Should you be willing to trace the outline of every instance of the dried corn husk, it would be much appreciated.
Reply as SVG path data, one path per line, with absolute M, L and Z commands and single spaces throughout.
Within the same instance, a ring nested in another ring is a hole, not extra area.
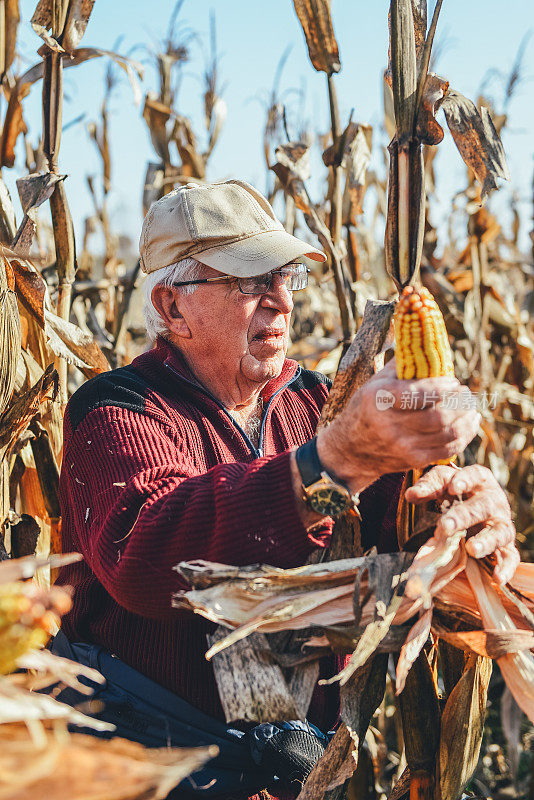
M 329 75 L 340 71 L 341 67 L 338 46 L 333 30 L 329 0 L 294 0 L 294 7 L 304 32 L 311 62 L 317 71 L 323 71 Z
M 271 568 L 243 569 L 199 561 L 182 563 L 178 569 L 182 576 L 201 588 L 178 594 L 175 602 L 233 630 L 206 653 L 208 658 L 254 631 L 270 632 L 317 627 L 332 631 L 332 641 L 358 642 L 352 661 L 352 668 L 366 662 L 389 634 L 390 626 L 402 626 L 416 614 L 426 610 L 422 619 L 399 644 L 396 636 L 388 638 L 393 650 L 405 646 L 398 670 L 401 686 L 431 630 L 457 647 L 486 657 L 497 657 L 505 679 L 521 707 L 534 722 L 534 657 L 528 652 L 533 644 L 533 633 L 528 622 L 534 610 L 534 565 L 522 564 L 518 571 L 518 583 L 510 582 L 510 589 L 500 589 L 481 566 L 464 552 L 463 537 L 447 539 L 430 539 L 403 572 L 394 556 L 382 555 L 311 565 L 293 570 L 280 570 Z M 309 645 L 325 647 L 327 640 L 314 638 Z M 336 676 L 343 681 L 350 677 L 351 667 Z M 456 631 L 458 619 L 471 630 Z M 364 574 L 371 569 L 376 573 L 373 582 Z M 376 578 L 377 569 L 383 573 L 379 582 Z M 386 580 L 389 574 L 389 596 Z M 477 580 L 476 591 L 471 585 Z

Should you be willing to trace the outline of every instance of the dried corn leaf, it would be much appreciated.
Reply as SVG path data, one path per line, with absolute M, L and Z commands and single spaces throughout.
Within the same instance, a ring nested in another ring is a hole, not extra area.
M 45 307 L 49 307 L 50 303 L 47 286 L 42 276 L 33 264 L 12 251 L 8 251 L 7 257 L 9 260 L 14 273 L 16 285 L 17 295 L 22 305 L 26 310 L 35 320 L 40 328 L 44 328 L 45 323 L 44 312 Z
M 31 174 L 17 180 L 17 187 L 24 214 L 22 221 L 11 243 L 11 248 L 17 254 L 25 258 L 29 255 L 36 226 L 38 208 L 50 198 L 58 181 L 64 180 L 65 176 L 47 172 L 43 174 Z
M 358 125 L 358 129 L 356 135 L 349 146 L 349 151 L 343 165 L 347 171 L 347 187 L 353 208 L 353 214 L 355 215 L 363 213 L 362 204 L 366 181 L 366 175 L 371 156 L 372 138 L 372 127 L 369 125 Z
M 416 133 L 419 139 L 425 144 L 431 146 L 437 145 L 442 141 L 444 134 L 442 127 L 435 119 L 435 114 L 448 90 L 449 83 L 445 80 L 433 73 L 428 73 L 425 83 L 418 114 Z
M 45 27 L 37 23 L 32 23 L 32 27 L 36 34 L 42 39 L 49 50 L 55 53 L 61 54 L 65 52 L 64 48 L 60 45 L 58 41 L 49 33 Z
M 323 563 L 287 571 L 270 567 L 232 567 L 199 561 L 181 563 L 179 573 L 199 588 L 179 595 L 180 602 L 211 620 L 235 629 L 216 643 L 209 656 L 254 631 L 272 632 L 313 627 L 323 628 L 326 637 L 311 636 L 306 646 L 323 648 L 328 640 L 336 652 L 347 653 L 356 646 L 348 665 L 334 680 L 346 681 L 373 653 L 396 651 L 404 647 L 399 668 L 399 690 L 409 674 L 410 664 L 420 662 L 418 655 L 431 630 L 458 648 L 497 658 L 514 695 L 525 710 L 530 709 L 530 695 L 534 696 L 534 674 L 531 670 L 533 631 L 522 629 L 527 611 L 534 607 L 534 593 L 531 589 L 534 565 L 520 565 L 518 583 L 530 591 L 524 595 L 512 586 L 504 591 L 492 585 L 489 575 L 482 573 L 495 597 L 501 624 L 481 613 L 485 594 L 472 589 L 465 571 L 472 559 L 466 559 L 461 536 L 450 541 L 431 539 L 406 569 L 413 556 L 409 553 L 376 555 L 365 558 Z M 423 599 L 429 610 L 406 637 L 405 623 L 424 607 Z M 406 590 L 406 578 L 411 582 L 411 598 Z
M 1 754 L 0 759 L 0 799 L 5 800 L 33 800 L 37 797 L 50 797 L 56 800 L 164 800 L 172 789 L 192 773 L 198 770 L 219 751 L 216 747 L 180 748 L 156 749 L 118 738 L 108 741 L 81 734 L 59 737 L 44 728 L 37 743 L 24 726 L 9 725 L 0 727 Z
M 532 722 L 534 722 L 534 655 L 530 652 L 521 651 L 505 655 L 498 659 L 499 667 L 506 682 L 516 701 Z M 473 558 L 468 558 L 466 566 L 466 574 L 473 591 L 475 593 L 485 627 L 505 631 L 513 631 L 515 626 L 508 613 L 504 608 L 497 592 L 486 573 Z
M 209 136 L 208 147 L 205 156 L 208 157 L 212 152 L 219 138 L 225 123 L 227 115 L 227 106 L 224 100 L 220 97 L 216 97 L 211 108 L 209 127 L 208 126 Z
M 294 7 L 302 27 L 305 36 L 311 63 L 317 71 L 323 71 L 329 75 L 340 71 L 341 67 L 338 46 L 333 30 L 329 0 L 294 0 Z
M 0 242 L 3 244 L 10 244 L 15 234 L 16 228 L 16 220 L 15 213 L 11 197 L 8 188 L 0 176 Z
M 468 660 L 463 675 L 449 697 L 442 715 L 439 757 L 440 787 L 442 800 L 457 800 L 462 789 L 470 779 L 477 765 L 481 747 L 488 687 L 492 669 L 492 665 L 489 659 L 471 655 Z
M 406 677 L 412 665 L 415 661 L 430 636 L 432 617 L 432 609 L 428 608 L 421 616 L 411 629 L 401 649 L 396 670 L 396 695 L 400 694 L 403 690 L 406 682 Z
M 21 95 L 18 94 L 15 87 L 8 92 L 8 104 L 3 125 L 0 146 L 0 163 L 2 167 L 12 168 L 15 163 L 15 147 L 18 137 L 21 133 L 26 134 L 28 129 L 23 117 L 23 110 L 21 102 Z
M 208 660 L 222 650 L 260 629 L 272 632 L 276 630 L 306 628 L 309 613 L 313 611 L 313 619 L 320 620 L 320 607 L 326 607 L 329 619 L 334 619 L 336 603 L 342 608 L 341 615 L 346 616 L 347 599 L 351 597 L 352 591 L 345 586 L 338 586 L 317 592 L 281 595 L 266 600 L 257 607 L 251 597 L 248 607 L 253 609 L 253 617 L 248 619 L 214 644 L 206 654 Z M 216 597 L 223 597 L 226 592 L 225 586 L 196 593 L 186 593 L 187 600 L 199 611 L 198 597 L 202 594 L 203 612 L 207 618 L 224 623 L 228 621 L 216 614 L 218 605 Z M 205 598 L 209 593 L 211 602 L 206 605 Z M 285 626 L 288 621 L 291 626 Z
M 311 582 L 315 585 L 325 583 L 336 585 L 354 577 L 365 562 L 365 558 L 347 558 L 335 562 L 312 564 L 290 569 L 284 569 L 267 565 L 253 565 L 238 567 L 206 561 L 201 559 L 182 562 L 174 568 L 186 582 L 196 589 L 203 589 L 226 581 L 241 582 L 244 588 L 256 592 L 262 589 L 285 590 L 287 586 L 299 586 L 306 590 Z
M 395 594 L 386 608 L 378 610 L 375 605 L 375 614 L 377 618 L 367 625 L 356 649 L 342 670 L 332 678 L 319 682 L 326 685 L 339 681 L 340 685 L 344 686 L 355 672 L 363 666 L 376 651 L 382 640 L 386 637 L 402 603 L 402 598 Z
M 94 340 L 92 335 L 52 312 L 46 284 L 43 278 L 31 262 L 19 256 L 6 248 L 2 248 L 2 252 L 10 262 L 15 276 L 17 293 L 23 305 L 44 331 L 46 343 L 55 354 L 66 359 L 68 363 L 75 365 L 88 377 L 92 377 L 110 369 L 108 361 Z
M 311 213 L 311 207 L 308 195 L 304 185 L 302 175 L 306 175 L 307 151 L 308 147 L 299 143 L 291 143 L 283 147 L 278 147 L 275 152 L 277 162 L 270 167 L 277 176 L 283 188 L 295 202 L 296 207 L 308 215 Z M 298 163 L 301 158 L 305 158 L 303 169 Z M 323 229 L 327 232 L 326 225 Z
M 402 721 L 406 761 L 412 775 L 422 771 L 421 779 L 429 781 L 431 788 L 434 783 L 434 772 L 439 746 L 439 730 L 440 710 L 435 677 L 425 652 L 420 652 L 406 678 L 405 688 L 397 699 Z M 434 793 L 422 791 L 420 797 L 434 797 Z M 417 788 L 412 783 L 412 789 Z
M 350 122 L 344 134 L 345 143 L 342 161 L 342 166 L 346 172 L 345 198 L 344 205 L 349 205 L 350 213 L 344 212 L 345 223 L 356 224 L 358 215 L 363 213 L 362 205 L 366 187 L 366 175 L 371 156 L 372 134 L 372 127 Z M 323 161 L 327 152 L 323 156 Z
M 84 727 L 88 727 L 98 731 L 114 731 L 114 726 L 108 723 L 90 717 L 76 710 L 70 706 L 59 702 L 49 695 L 29 692 L 14 685 L 8 676 L 0 679 L 0 733 L 4 724 L 15 722 L 29 722 L 37 720 L 60 720 Z
M 358 764 L 360 750 L 370 721 L 376 709 L 380 704 L 384 695 L 388 655 L 377 657 L 358 670 L 352 675 L 348 684 L 341 691 L 341 723 L 323 755 L 315 765 L 304 785 L 298 800 L 322 798 L 327 791 L 331 791 L 344 784 L 346 780 L 352 776 Z
M 182 162 L 181 168 L 182 174 L 193 178 L 203 180 L 205 176 L 206 161 L 204 156 L 198 151 L 196 139 L 190 120 L 186 117 L 182 115 L 175 117 L 175 121 L 171 136 L 171 140 L 175 142 L 180 157 Z
M 437 633 L 441 638 L 458 648 L 464 650 L 469 649 L 478 655 L 491 658 L 496 660 L 507 654 L 525 650 L 525 651 L 534 649 L 534 632 L 519 630 L 509 631 L 486 630 L 482 631 L 448 631 L 437 625 Z
M 53 22 L 52 11 L 53 0 L 38 0 L 37 6 L 31 19 L 30 22 L 44 27 L 51 30 Z
M 13 62 L 16 48 L 17 30 L 20 21 L 19 4 L 19 0 L 5 0 L 4 5 L 4 29 L 3 34 L 4 40 L 2 44 L 3 51 L 0 55 L 1 62 L 0 65 L 0 77 L 2 80 L 5 73 L 11 66 Z
M 154 94 L 149 92 L 146 96 L 143 111 L 143 117 L 149 129 L 152 144 L 157 154 L 165 165 L 170 163 L 169 146 L 170 134 L 167 128 L 167 124 L 171 116 L 172 111 L 170 107 L 160 102 Z
M 388 797 L 388 800 L 405 800 L 409 795 L 411 779 L 410 769 L 407 766 L 394 786 L 393 790 Z
M 301 181 L 306 181 L 311 176 L 311 171 L 309 157 L 310 146 L 302 142 L 289 142 L 276 148 L 275 153 L 278 163 L 289 169 L 293 177 Z
M 65 51 L 57 40 L 62 36 L 69 4 L 69 0 L 39 0 L 34 13 L 30 21 L 33 29 L 43 40 L 52 51 L 60 53 Z
M 95 690 L 77 679 L 82 676 L 98 684 L 105 684 L 105 678 L 96 670 L 66 658 L 60 657 L 47 650 L 30 650 L 16 660 L 19 669 L 32 670 L 39 674 L 34 675 L 30 674 L 26 675 L 25 687 L 32 691 L 38 691 L 53 684 L 60 683 L 68 686 L 83 694 L 90 695 Z
M 53 398 L 57 392 L 57 374 L 51 364 L 34 386 L 15 400 L 3 414 L 0 418 L 0 452 L 4 458 L 21 434 L 27 427 L 40 408 L 41 404 L 45 398 Z
M 62 318 L 45 308 L 44 312 L 45 322 L 44 330 L 47 344 L 54 353 L 82 371 L 86 378 L 93 378 L 103 372 L 107 372 L 110 368 L 109 363 L 104 354 L 95 341 L 92 334 L 88 333 L 72 323 Z
M 465 532 L 458 532 L 449 537 L 431 538 L 419 549 L 412 564 L 408 569 L 405 591 L 406 596 L 414 600 L 421 599 L 425 607 L 430 607 L 432 594 L 437 592 L 436 581 L 440 587 L 448 583 L 458 574 L 464 570 L 467 556 L 463 544 L 465 537 Z
M 140 105 L 142 94 L 139 82 L 143 77 L 144 72 L 143 67 L 140 63 L 126 56 L 106 49 L 91 47 L 84 47 L 76 49 L 70 53 L 63 53 L 61 57 L 65 69 L 71 68 L 90 60 L 105 56 L 112 60 L 126 73 L 133 92 L 136 105 Z M 44 77 L 44 64 L 42 59 L 17 78 L 16 84 L 10 95 L 10 103 L 20 102 L 29 92 L 33 84 Z
M 145 216 L 151 205 L 163 196 L 165 172 L 163 164 L 157 163 L 152 163 L 148 162 L 143 188 L 143 213 Z
M 24 580 L 33 577 L 39 569 L 48 566 L 53 568 L 57 568 L 81 561 L 83 558 L 79 553 L 69 553 L 44 558 L 32 556 L 0 562 L 0 585 L 18 580 Z
M 502 727 L 506 742 L 508 759 L 510 763 L 510 769 L 513 781 L 517 789 L 517 780 L 522 747 L 521 748 L 523 714 L 507 686 L 504 691 L 501 697 L 500 710 L 500 716 L 502 723 Z
M 21 327 L 15 290 L 15 281 L 12 269 L 7 259 L 0 254 L 0 415 L 4 412 L 12 396 L 17 372 L 17 367 L 21 342 Z
M 521 619 L 521 624 L 534 631 L 534 614 L 525 601 L 533 599 L 533 586 L 532 584 L 523 592 L 518 591 L 513 580 L 509 583 L 513 590 L 512 592 L 508 587 L 504 586 L 499 587 L 500 592 L 503 594 L 505 599 L 516 607 L 511 609 L 511 613 L 515 618 L 517 615 L 516 608 L 519 612 Z
M 94 4 L 95 0 L 70 0 L 67 17 L 65 23 L 61 43 L 66 52 L 71 52 L 78 47 L 85 33 Z
M 472 169 L 478 182 L 482 185 L 481 199 L 483 203 L 490 191 L 497 189 L 497 178 L 509 180 L 510 176 L 506 162 L 503 146 L 487 108 L 481 107 L 480 114 L 473 102 L 454 90 L 449 90 L 441 104 L 445 114 L 447 123 L 462 158 L 468 167 Z

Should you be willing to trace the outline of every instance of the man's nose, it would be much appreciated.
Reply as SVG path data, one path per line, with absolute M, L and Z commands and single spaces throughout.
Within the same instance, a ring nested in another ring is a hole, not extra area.
M 272 286 L 268 292 L 262 295 L 261 303 L 264 307 L 273 308 L 283 314 L 287 314 L 291 312 L 294 306 L 292 293 L 288 288 L 282 276 L 275 274 L 273 278 Z

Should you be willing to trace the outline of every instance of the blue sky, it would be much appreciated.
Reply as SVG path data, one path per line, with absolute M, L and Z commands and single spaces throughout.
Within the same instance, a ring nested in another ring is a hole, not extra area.
M 292 46 L 281 81 L 282 96 L 295 119 L 299 102 L 295 90 L 304 90 L 304 117 L 317 135 L 325 131 L 329 121 L 323 74 L 315 73 L 309 62 L 303 36 L 290 0 L 185 0 L 180 17 L 183 26 L 195 31 L 201 39 L 190 43 L 190 61 L 184 68 L 178 111 L 193 118 L 197 132 L 202 133 L 202 75 L 208 43 L 210 10 L 215 10 L 221 77 L 226 86 L 223 97 L 228 107 L 227 122 L 209 166 L 208 178 L 241 177 L 264 189 L 267 181 L 262 150 L 265 103 L 279 58 L 288 45 Z M 451 85 L 474 100 L 490 68 L 508 73 L 522 38 L 534 22 L 530 0 L 444 0 L 436 42 L 441 43 L 437 71 L 449 80 Z M 374 158 L 377 168 L 382 168 L 381 144 L 388 143 L 380 129 L 382 121 L 381 74 L 387 58 L 387 0 L 332 0 L 332 14 L 343 67 L 336 80 L 343 121 L 354 107 L 354 119 L 375 125 Z M 147 160 L 155 160 L 148 133 L 123 72 L 111 101 L 112 191 L 109 202 L 114 229 L 137 240 L 141 222 L 141 193 Z M 86 118 L 63 133 L 59 169 L 69 174 L 67 189 L 78 237 L 82 235 L 84 217 L 93 211 L 85 180 L 87 174 L 99 174 L 99 160 L 84 126 L 97 116 L 104 89 L 103 78 L 106 65 L 102 58 L 65 72 L 65 124 L 83 112 Z M 120 52 L 126 53 L 137 45 L 134 56 L 146 65 L 144 90 L 158 87 L 151 54 L 165 34 L 174 0 L 97 0 L 83 44 L 111 49 L 121 36 Z M 534 114 L 534 36 L 527 45 L 524 62 L 524 80 L 508 109 L 510 122 L 504 140 L 514 190 L 519 194 L 523 223 L 522 244 L 526 246 L 531 208 Z M 433 214 L 444 223 L 453 193 L 465 185 L 465 169 L 448 133 L 437 158 L 439 204 Z M 37 60 L 35 53 L 41 43 L 28 24 L 36 1 L 22 0 L 21 51 L 25 67 Z M 25 105 L 25 118 L 35 140 L 41 126 L 40 83 L 35 85 Z M 509 224 L 507 191 L 491 202 L 504 212 L 501 220 Z M 496 77 L 487 87 L 501 106 L 503 86 Z M 17 169 L 3 172 L 13 193 Z

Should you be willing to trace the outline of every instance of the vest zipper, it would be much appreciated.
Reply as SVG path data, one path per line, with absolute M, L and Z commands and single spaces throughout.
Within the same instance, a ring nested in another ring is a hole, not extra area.
M 204 394 L 212 400 L 218 408 L 222 410 L 229 420 L 232 425 L 239 433 L 253 455 L 258 458 L 263 456 L 263 439 L 267 415 L 273 401 L 281 392 L 295 381 L 299 377 L 301 370 L 299 365 L 294 376 L 274 393 L 265 407 L 262 421 L 260 429 L 259 446 L 257 449 L 251 440 L 243 429 L 236 421 L 220 401 L 204 387 L 189 380 L 179 373 L 171 364 L 164 362 L 164 366 L 169 369 L 172 373 L 182 381 L 194 389 Z

